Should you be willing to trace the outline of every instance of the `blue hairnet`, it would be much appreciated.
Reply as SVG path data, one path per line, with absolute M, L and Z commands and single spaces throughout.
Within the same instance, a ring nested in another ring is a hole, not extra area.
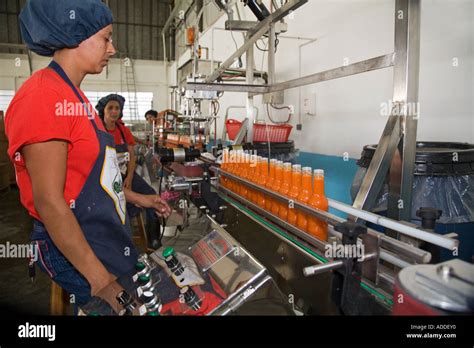
M 29 49 L 38 54 L 44 56 L 53 56 L 54 52 L 63 48 L 72 48 L 76 47 L 83 41 L 92 36 L 105 27 L 113 22 L 113 17 L 109 8 L 101 0 L 28 0 L 19 17 L 20 21 L 20 28 L 22 37 Z
M 99 100 L 97 106 L 96 104 L 96 109 L 98 112 L 99 116 L 103 119 L 104 115 L 104 111 L 107 104 L 111 101 L 116 101 L 119 103 L 120 107 L 120 118 L 122 118 L 123 114 L 123 110 L 125 102 L 125 98 L 123 96 L 116 94 L 109 94 Z

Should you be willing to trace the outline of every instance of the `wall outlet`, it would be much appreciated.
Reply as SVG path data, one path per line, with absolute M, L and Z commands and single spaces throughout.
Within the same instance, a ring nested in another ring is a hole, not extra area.
M 296 127 L 297 131 L 301 131 L 302 129 L 302 124 L 297 124 Z

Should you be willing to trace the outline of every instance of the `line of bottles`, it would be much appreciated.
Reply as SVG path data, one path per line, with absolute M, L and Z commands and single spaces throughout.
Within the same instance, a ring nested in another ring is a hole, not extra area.
M 327 223 L 296 208 L 292 203 L 296 201 L 314 208 L 326 211 L 328 210 L 328 202 L 324 192 L 324 171 L 318 168 L 313 171 L 311 167 L 303 167 L 299 165 L 275 160 L 247 153 L 242 150 L 231 151 L 224 149 L 221 169 L 248 181 L 284 196 L 288 198 L 288 202 L 281 201 L 241 183 L 224 176 L 220 176 L 220 185 L 232 191 L 276 216 L 321 240 L 327 240 Z

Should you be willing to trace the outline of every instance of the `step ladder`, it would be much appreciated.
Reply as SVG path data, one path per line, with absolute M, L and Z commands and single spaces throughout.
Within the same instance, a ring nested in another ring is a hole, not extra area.
M 121 91 L 127 93 L 126 107 L 124 108 L 128 109 L 128 113 L 133 123 L 139 122 L 139 117 L 138 102 L 136 86 L 135 72 L 133 59 L 128 56 L 129 55 L 124 55 L 121 60 Z M 126 87 L 126 90 L 123 88 Z

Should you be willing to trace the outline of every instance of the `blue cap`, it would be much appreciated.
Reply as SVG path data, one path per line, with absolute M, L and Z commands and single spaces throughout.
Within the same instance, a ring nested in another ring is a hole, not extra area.
M 113 22 L 113 18 L 111 10 L 100 0 L 28 0 L 19 17 L 21 34 L 23 39 L 30 50 L 42 56 L 53 56 L 55 51 L 65 48 L 75 48 L 83 41 L 92 36 L 105 27 Z

